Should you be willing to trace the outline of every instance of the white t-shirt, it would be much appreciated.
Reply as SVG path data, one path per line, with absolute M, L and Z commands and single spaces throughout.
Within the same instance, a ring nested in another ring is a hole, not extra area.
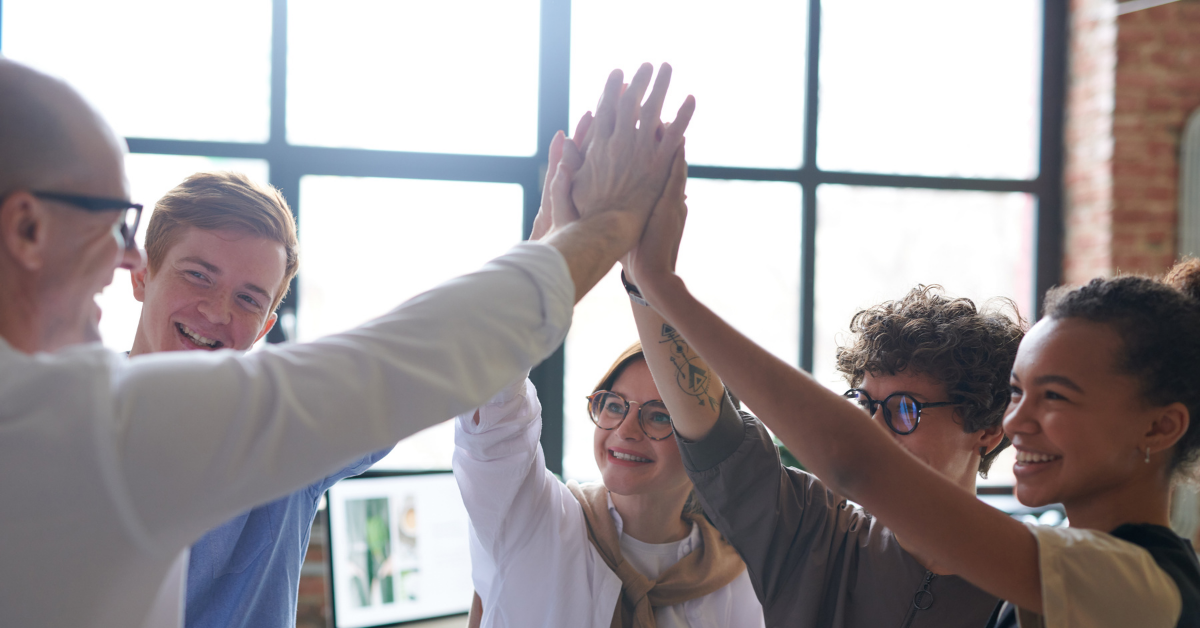
M 699 535 L 694 523 L 690 535 L 678 541 L 659 544 L 644 543 L 625 534 L 620 535 L 620 546 L 623 558 L 634 566 L 638 571 L 652 581 L 689 553 L 695 545 L 693 538 Z M 682 605 L 659 607 L 655 610 L 656 625 L 661 628 L 685 628 L 689 625 L 684 614 Z

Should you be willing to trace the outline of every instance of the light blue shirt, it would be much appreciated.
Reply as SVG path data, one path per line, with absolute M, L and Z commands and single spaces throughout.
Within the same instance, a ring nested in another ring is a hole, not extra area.
M 392 450 L 388 448 L 360 459 L 334 474 L 275 501 L 252 509 L 211 530 L 192 546 L 187 578 L 185 628 L 291 628 L 295 626 L 300 572 L 308 547 L 311 525 L 323 493 L 338 480 L 362 473 Z

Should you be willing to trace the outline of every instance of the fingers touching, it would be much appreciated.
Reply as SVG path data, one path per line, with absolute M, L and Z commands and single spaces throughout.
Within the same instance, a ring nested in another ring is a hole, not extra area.
M 684 134 L 695 110 L 695 98 L 689 94 L 685 99 L 678 112 L 674 121 L 667 125 L 663 133 L 663 138 L 662 142 L 665 148 L 682 146 Z
M 685 193 L 688 171 L 688 167 L 685 156 L 685 150 L 683 146 L 680 146 L 675 155 L 666 187 L 663 194 L 664 199 L 677 199 L 681 205 L 685 197 Z
M 609 76 L 596 111 L 595 120 L 592 127 L 598 139 L 604 139 L 612 134 L 616 120 L 616 112 L 623 82 L 623 72 L 619 69 L 615 69 Z
M 550 186 L 550 203 L 554 228 L 558 228 L 578 219 L 579 215 L 574 205 L 571 195 L 571 183 L 574 175 L 582 165 L 584 158 L 573 142 L 565 142 L 562 157 L 554 179 Z
M 639 286 L 654 284 L 657 279 L 674 272 L 687 213 L 685 189 L 687 176 L 687 165 L 683 146 L 674 155 L 666 188 L 652 211 L 642 238 L 631 253 L 629 263 L 633 269 Z
M 571 138 L 577 146 L 586 154 L 586 143 L 589 131 L 594 119 L 591 111 L 589 111 L 582 116 L 577 124 L 575 131 Z
M 566 140 L 563 134 L 560 130 L 554 135 L 549 148 L 549 154 L 546 173 L 545 173 L 540 207 L 533 224 L 529 238 L 531 240 L 540 240 L 552 227 L 551 221 L 550 196 L 551 184 L 556 174 L 562 155 L 562 147 Z
M 672 68 L 668 63 L 663 63 L 660 68 L 653 87 L 648 98 L 642 106 L 639 123 L 641 128 L 653 128 L 660 124 L 661 111 L 670 81 L 672 73 Z
M 644 62 L 635 73 L 628 87 L 620 98 L 617 112 L 615 134 L 624 134 L 632 132 L 641 112 L 642 102 L 649 84 L 653 71 L 653 65 Z

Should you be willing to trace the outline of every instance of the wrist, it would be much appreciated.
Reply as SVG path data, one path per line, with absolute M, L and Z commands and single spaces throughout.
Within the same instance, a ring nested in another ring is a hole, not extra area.
M 626 273 L 626 269 L 623 267 L 620 273 L 620 279 L 628 295 L 632 302 L 638 305 L 648 307 L 649 303 L 645 299 L 636 285 L 631 283 Z
M 638 275 L 638 288 L 643 299 L 649 302 L 652 307 L 660 303 L 672 299 L 671 295 L 686 289 L 682 279 L 672 271 L 665 271 L 646 273 L 644 272 Z

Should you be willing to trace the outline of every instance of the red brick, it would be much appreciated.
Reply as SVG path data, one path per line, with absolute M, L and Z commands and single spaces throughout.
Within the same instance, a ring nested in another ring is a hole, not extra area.
M 299 593 L 303 595 L 324 596 L 326 588 L 324 577 L 314 576 L 301 576 L 298 589 Z

